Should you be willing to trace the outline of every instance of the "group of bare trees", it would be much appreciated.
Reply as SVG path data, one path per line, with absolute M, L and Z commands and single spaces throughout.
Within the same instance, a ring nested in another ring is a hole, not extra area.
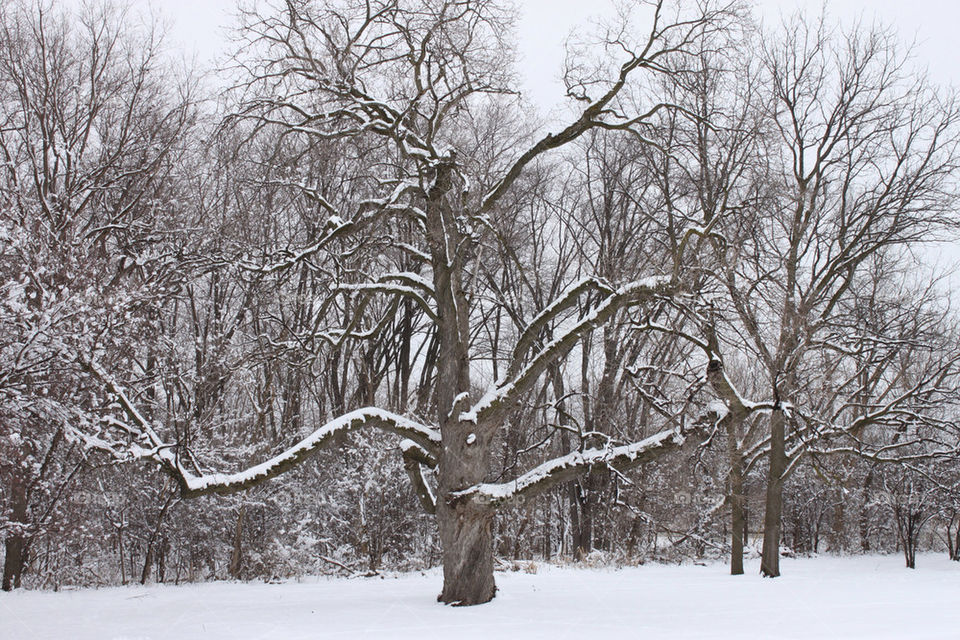
M 511 61 L 514 9 L 496 0 L 291 0 L 240 14 L 239 40 L 225 99 L 207 102 L 191 80 L 168 71 L 155 34 L 126 30 L 124 13 L 106 7 L 79 17 L 21 2 L 0 10 L 0 271 L 0 466 L 6 590 L 20 584 L 25 570 L 53 575 L 91 563 L 90 531 L 106 531 L 122 578 L 193 574 L 218 545 L 197 532 L 218 531 L 229 576 L 247 576 L 252 549 L 310 539 L 324 563 L 348 571 L 416 558 L 444 565 L 443 603 L 478 604 L 494 598 L 497 555 L 588 556 L 593 549 L 662 550 L 664 541 L 730 553 L 732 573 L 742 573 L 753 507 L 762 512 L 762 573 L 777 577 L 782 544 L 815 549 L 828 510 L 834 550 L 848 547 L 857 521 L 861 549 L 902 547 L 910 567 L 927 523 L 944 521 L 950 553 L 956 552 L 958 348 L 948 294 L 922 260 L 924 243 L 951 237 L 956 218 L 960 110 L 952 95 L 926 82 L 892 33 L 802 16 L 762 29 L 739 2 L 637 2 L 571 49 L 563 75 L 571 105 L 565 122 L 543 125 L 520 94 Z M 334 539 L 351 544 L 353 563 L 337 555 Z M 73 495 L 99 496 L 79 514 Z

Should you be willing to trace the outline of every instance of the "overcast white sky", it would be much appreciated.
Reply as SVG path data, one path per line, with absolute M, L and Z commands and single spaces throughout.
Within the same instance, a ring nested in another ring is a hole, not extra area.
M 828 13 L 846 22 L 861 17 L 869 21 L 875 18 L 898 29 L 905 40 L 917 40 L 917 60 L 928 67 L 935 80 L 944 84 L 960 85 L 960 52 L 957 29 L 960 24 L 960 0 L 826 0 L 825 5 Z M 562 101 L 562 90 L 558 80 L 563 56 L 563 42 L 572 29 L 610 10 L 611 0 L 519 0 L 522 15 L 519 27 L 520 66 L 528 96 L 537 104 L 549 109 Z M 195 50 L 201 63 L 211 60 L 226 47 L 225 27 L 232 23 L 231 13 L 236 0 L 132 0 L 135 7 L 150 5 L 173 23 L 169 41 L 187 52 Z M 756 0 L 756 4 L 765 20 L 777 20 L 781 12 L 790 13 L 799 7 L 817 13 L 825 3 L 821 0 Z

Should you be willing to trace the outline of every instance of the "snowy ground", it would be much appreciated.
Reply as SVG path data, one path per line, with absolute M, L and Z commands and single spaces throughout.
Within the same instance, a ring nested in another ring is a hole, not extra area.
M 745 576 L 729 577 L 722 565 L 677 567 L 654 565 L 618 570 L 541 567 L 537 574 L 498 573 L 499 595 L 491 604 L 468 608 L 448 608 L 434 603 L 442 581 L 437 571 L 394 578 L 320 579 L 280 584 L 211 583 L 202 585 L 133 587 L 51 593 L 23 592 L 0 595 L 0 635 L 1 639 L 129 640 L 377 638 L 441 638 L 445 640 L 535 638 L 590 640 L 597 638 L 960 638 L 960 563 L 951 563 L 942 555 L 921 555 L 915 572 L 903 568 L 902 558 L 897 555 L 842 558 L 826 557 L 783 561 L 784 576 L 775 580 L 761 580 L 754 560 Z

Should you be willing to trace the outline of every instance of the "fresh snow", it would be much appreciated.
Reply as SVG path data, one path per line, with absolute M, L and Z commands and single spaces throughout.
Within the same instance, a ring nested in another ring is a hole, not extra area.
M 576 451 L 555 459 L 543 463 L 513 480 L 501 483 L 482 483 L 468 489 L 457 492 L 453 495 L 468 495 L 494 502 L 506 500 L 532 486 L 540 483 L 553 474 L 568 468 L 596 465 L 620 458 L 633 460 L 650 450 L 662 447 L 669 440 L 682 445 L 683 435 L 675 430 L 666 430 L 653 435 L 638 442 L 617 447 L 587 449 L 581 452 Z
M 192 475 L 178 466 L 188 489 L 195 491 L 201 491 L 213 486 L 241 485 L 261 477 L 268 476 L 277 468 L 289 460 L 314 449 L 320 444 L 339 432 L 348 431 L 358 423 L 374 420 L 389 424 L 393 424 L 398 432 L 405 431 L 410 435 L 417 434 L 426 441 L 439 445 L 441 441 L 439 433 L 432 429 L 399 415 L 373 407 L 368 407 L 349 412 L 329 422 L 290 448 L 264 462 L 237 473 L 209 473 L 198 476 Z
M 901 555 L 783 559 L 783 576 L 774 580 L 759 578 L 757 560 L 747 562 L 747 575 L 730 577 L 722 564 L 673 566 L 651 564 L 618 570 L 539 567 L 537 574 L 510 572 L 496 574 L 500 590 L 494 602 L 476 607 L 454 608 L 435 603 L 442 579 L 439 570 L 384 578 L 314 579 L 279 584 L 239 583 L 114 588 L 59 592 L 17 592 L 0 594 L 0 639 L 71 640 L 207 640 L 355 638 L 442 640 L 521 638 L 567 639 L 622 638 L 908 638 L 912 639 L 957 638 L 960 627 L 960 563 L 951 563 L 943 554 L 918 556 L 918 570 L 904 569 Z

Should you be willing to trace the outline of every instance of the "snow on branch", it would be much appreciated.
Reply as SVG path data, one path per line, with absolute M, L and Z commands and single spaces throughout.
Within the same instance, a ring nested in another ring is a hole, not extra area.
M 401 284 L 394 284 L 386 282 L 379 282 L 375 283 L 343 284 L 337 286 L 337 291 L 356 291 L 376 293 L 382 293 L 406 297 L 414 301 L 432 321 L 436 322 L 438 317 L 436 312 L 427 300 L 422 294 L 422 288 L 417 288 Z M 380 279 L 383 280 L 388 279 L 389 276 Z
M 323 234 L 311 244 L 294 251 L 283 251 L 274 262 L 267 264 L 259 264 L 249 261 L 240 262 L 240 266 L 243 270 L 264 274 L 274 273 L 286 270 L 315 255 L 338 238 L 360 231 L 366 227 L 384 212 L 396 211 L 402 197 L 408 192 L 419 188 L 417 184 L 411 181 L 400 181 L 386 198 L 370 199 L 359 202 L 357 215 L 352 220 L 345 220 L 335 212 L 329 202 L 325 208 L 332 212 L 323 228 Z M 405 210 L 406 206 L 399 209 Z
M 423 467 L 435 468 L 437 464 L 436 458 L 427 451 L 411 440 L 405 439 L 400 444 L 403 457 L 404 467 L 422 507 L 428 513 L 433 515 L 436 511 L 436 497 L 424 475 Z
M 435 291 L 432 283 L 422 275 L 407 271 L 402 272 L 391 272 L 380 277 L 380 282 L 395 280 L 409 286 L 421 289 L 431 297 L 435 297 Z
M 604 298 L 586 315 L 547 344 L 524 366 L 517 366 L 513 362 L 508 368 L 507 376 L 492 387 L 471 409 L 460 414 L 460 420 L 477 423 L 486 416 L 512 406 L 519 396 L 526 392 L 552 363 L 569 351 L 583 335 L 605 323 L 614 313 L 623 308 L 638 304 L 657 296 L 671 295 L 677 286 L 672 279 L 664 277 L 652 277 L 622 285 Z
M 545 327 L 560 314 L 576 303 L 584 293 L 591 291 L 599 291 L 609 295 L 614 293 L 614 289 L 607 284 L 594 277 L 588 277 L 582 279 L 566 289 L 559 297 L 548 305 L 533 318 L 523 330 L 513 351 L 509 370 L 507 374 L 508 378 L 515 377 L 527 353 L 531 348 Z
M 672 428 L 635 443 L 616 447 L 587 449 L 545 462 L 512 481 L 503 483 L 483 483 L 451 494 L 453 500 L 471 499 L 490 506 L 502 506 L 511 502 L 538 494 L 558 484 L 575 478 L 588 472 L 597 467 L 608 468 L 621 472 L 649 461 L 666 453 L 679 449 L 685 441 L 684 433 Z
M 719 397 L 718 401 L 739 421 L 756 412 L 767 413 L 777 410 L 791 411 L 792 406 L 789 402 L 762 401 L 758 402 L 749 400 L 744 397 L 726 374 L 724 363 L 718 347 L 713 327 L 707 324 L 708 337 L 704 340 L 684 331 L 668 327 L 648 320 L 641 324 L 634 325 L 634 329 L 646 331 L 654 331 L 679 337 L 700 348 L 708 359 L 706 379 Z
M 715 357 L 709 360 L 707 367 L 707 380 L 723 402 L 740 421 L 755 412 L 767 413 L 778 410 L 792 411 L 792 403 L 771 401 L 756 402 L 745 399 L 726 375 L 722 360 Z
M 179 484 L 183 498 L 187 498 L 214 493 L 223 495 L 242 491 L 280 475 L 303 462 L 339 435 L 363 428 L 376 428 L 394 433 L 413 442 L 429 457 L 440 447 L 441 438 L 437 431 L 407 418 L 375 407 L 368 407 L 349 412 L 327 423 L 296 444 L 268 460 L 243 471 L 231 473 L 194 474 L 184 466 L 176 445 L 164 443 L 146 418 L 141 414 L 120 385 L 93 361 L 86 361 L 83 365 L 102 382 L 132 423 L 122 429 L 129 434 L 136 434 L 141 443 L 129 447 L 136 458 L 154 460 Z
M 269 264 L 258 264 L 247 261 L 240 262 L 240 267 L 245 270 L 258 273 L 267 274 L 283 271 L 318 253 L 335 239 L 356 229 L 358 225 L 352 221 L 345 221 L 338 216 L 331 216 L 324 228 L 325 233 L 313 243 L 295 251 L 285 251 L 280 258 Z
M 217 473 L 195 476 L 180 469 L 181 485 L 184 497 L 193 497 L 210 493 L 229 494 L 244 490 L 277 476 L 298 465 L 334 439 L 337 435 L 363 428 L 373 427 L 392 432 L 416 442 L 428 451 L 436 448 L 440 443 L 439 433 L 425 426 L 393 413 L 372 407 L 368 407 L 349 412 L 327 423 L 299 442 L 271 459 L 240 472 L 229 474 Z

